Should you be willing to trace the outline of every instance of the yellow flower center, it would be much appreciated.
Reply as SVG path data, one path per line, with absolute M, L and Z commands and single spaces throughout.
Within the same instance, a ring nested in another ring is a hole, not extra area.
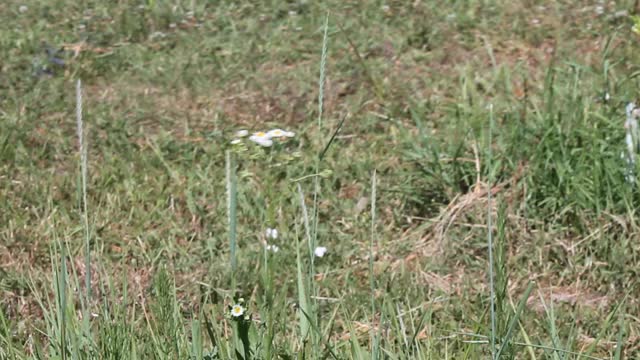
M 232 314 L 234 315 L 238 315 L 242 314 L 243 310 L 242 306 L 236 305 L 232 308 Z

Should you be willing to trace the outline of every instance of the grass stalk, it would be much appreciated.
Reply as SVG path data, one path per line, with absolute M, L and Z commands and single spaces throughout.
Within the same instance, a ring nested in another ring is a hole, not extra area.
M 329 14 L 327 14 L 325 19 L 323 37 L 318 86 L 318 116 L 317 120 L 318 128 L 318 132 L 322 133 L 324 101 L 324 89 L 325 81 L 326 63 L 328 48 L 328 28 Z M 310 268 L 309 270 L 312 277 L 310 287 L 310 294 L 315 297 L 315 293 L 313 285 L 313 278 L 315 271 L 314 250 L 316 246 L 317 240 L 318 214 L 318 205 L 321 176 L 314 176 L 314 182 L 313 205 L 313 229 L 309 244 Z M 316 160 L 315 173 L 320 174 L 320 165 L 322 156 L 321 152 Z
M 494 269 L 493 248 L 492 221 L 491 210 L 492 204 L 491 187 L 492 189 L 491 181 L 492 135 L 494 118 L 493 120 L 493 105 L 491 104 L 489 108 L 490 114 L 489 121 L 488 144 L 487 169 L 488 182 L 487 183 L 487 237 L 488 245 L 489 267 L 490 298 L 491 342 L 490 341 L 492 359 L 496 360 L 496 324 L 495 301 L 495 290 Z
M 230 151 L 226 151 L 226 178 L 227 200 L 228 233 L 228 238 L 230 249 L 231 282 L 232 288 L 235 292 L 236 282 L 237 261 L 236 250 L 237 245 L 236 232 L 237 223 L 236 214 L 237 181 L 235 174 L 235 165 L 233 157 Z
M 82 203 L 81 205 L 82 217 L 82 224 L 84 231 L 84 236 L 85 298 L 80 297 L 81 306 L 83 314 L 82 319 L 82 328 L 84 332 L 84 336 L 88 339 L 92 337 L 90 321 L 91 317 L 92 291 L 92 270 L 91 247 L 91 231 L 89 222 L 88 199 L 88 153 L 85 129 L 83 118 L 83 106 L 82 83 L 79 78 L 76 83 L 76 122 L 78 142 L 80 157 L 81 186 L 80 187 Z M 63 253 L 63 263 L 65 263 L 65 244 L 61 245 Z M 74 276 L 76 279 L 76 287 L 80 288 L 78 282 L 74 272 Z M 79 347 L 75 347 L 74 351 L 79 351 Z M 83 342 L 83 344 L 88 344 L 91 342 Z M 65 281 L 66 279 L 66 267 L 65 269 Z M 77 340 L 74 336 L 73 340 Z
M 302 269 L 302 260 L 300 252 L 300 245 L 299 236 L 296 236 L 296 265 L 297 275 L 298 297 L 298 303 L 300 313 L 299 318 L 300 322 L 301 340 L 304 342 L 309 334 L 310 325 L 310 321 L 306 315 L 312 316 L 309 306 L 309 300 L 305 290 L 305 283 L 308 283 L 305 280 Z M 303 218 L 305 233 L 308 241 L 311 242 L 311 235 L 308 212 L 305 204 L 303 191 L 299 183 L 297 186 Z M 308 279 L 309 284 L 313 279 Z M 311 255 L 313 259 L 313 253 Z
M 308 244 L 310 261 L 309 272 L 309 289 L 310 301 L 313 301 L 314 310 L 317 306 L 316 291 L 314 284 L 315 270 L 315 261 L 314 250 L 317 244 L 318 232 L 318 203 L 319 197 L 321 176 L 314 176 L 313 206 L 313 230 Z M 329 14 L 327 13 L 325 19 L 323 35 L 322 47 L 318 85 L 318 116 L 317 120 L 318 126 L 318 132 L 322 133 L 323 124 L 324 96 L 325 77 L 328 48 L 328 32 Z M 322 153 L 319 153 L 316 159 L 315 173 L 319 175 L 322 158 Z M 314 353 L 317 352 L 319 345 L 314 336 L 312 338 Z M 315 313 L 307 313 L 314 317 L 313 325 L 317 325 L 317 318 Z
M 87 187 L 88 169 L 87 148 L 86 143 L 84 125 L 83 119 L 82 90 L 81 80 L 77 80 L 76 85 L 76 123 L 80 157 L 82 204 L 82 219 L 84 230 L 85 262 L 85 291 L 86 303 L 87 309 L 90 305 L 91 299 L 91 256 L 90 233 L 88 214 Z
M 376 244 L 376 231 L 375 227 L 376 203 L 376 193 L 377 173 L 375 169 L 374 169 L 371 182 L 371 226 L 370 233 L 369 256 L 370 289 L 371 313 L 371 319 L 375 324 L 376 314 L 375 294 L 376 288 L 374 269 L 374 248 Z M 375 326 L 371 326 L 371 346 L 372 350 L 371 355 L 371 359 L 376 359 L 378 355 L 378 338 L 375 330 Z
M 67 339 L 66 306 L 67 296 L 66 292 L 67 282 L 66 253 L 64 245 L 60 244 L 61 260 L 60 265 L 53 263 L 51 267 L 55 269 L 55 276 L 54 278 L 56 302 L 57 325 L 59 326 L 59 346 L 61 359 L 66 360 L 67 356 Z
M 520 316 L 524 310 L 526 306 L 527 301 L 531 292 L 533 288 L 534 282 L 530 281 L 527 288 L 524 293 L 514 315 L 513 316 L 510 321 L 505 335 L 501 342 L 500 347 L 496 355 L 496 359 L 499 359 L 504 349 L 508 346 L 516 326 L 518 323 Z

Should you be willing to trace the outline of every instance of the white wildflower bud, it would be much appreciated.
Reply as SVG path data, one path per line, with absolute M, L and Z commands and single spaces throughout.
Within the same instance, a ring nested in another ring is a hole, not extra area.
M 323 257 L 327 251 L 327 248 L 325 247 L 316 247 L 314 251 L 314 255 L 317 257 Z

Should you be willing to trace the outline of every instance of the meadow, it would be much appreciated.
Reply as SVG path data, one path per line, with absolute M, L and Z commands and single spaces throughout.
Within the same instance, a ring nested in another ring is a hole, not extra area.
M 0 6 L 0 359 L 640 359 L 638 172 L 639 137 L 634 104 L 638 99 L 640 67 L 638 1 L 421 0 L 413 1 L 186 1 L 6 0 Z

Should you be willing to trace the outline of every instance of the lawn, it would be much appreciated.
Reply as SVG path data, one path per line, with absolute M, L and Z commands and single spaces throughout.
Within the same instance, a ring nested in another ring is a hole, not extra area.
M 640 253 L 638 132 L 632 103 L 640 97 L 640 34 L 633 31 L 638 1 L 435 1 L 184 1 L 6 0 L 0 8 L 0 359 L 631 359 L 640 358 Z

